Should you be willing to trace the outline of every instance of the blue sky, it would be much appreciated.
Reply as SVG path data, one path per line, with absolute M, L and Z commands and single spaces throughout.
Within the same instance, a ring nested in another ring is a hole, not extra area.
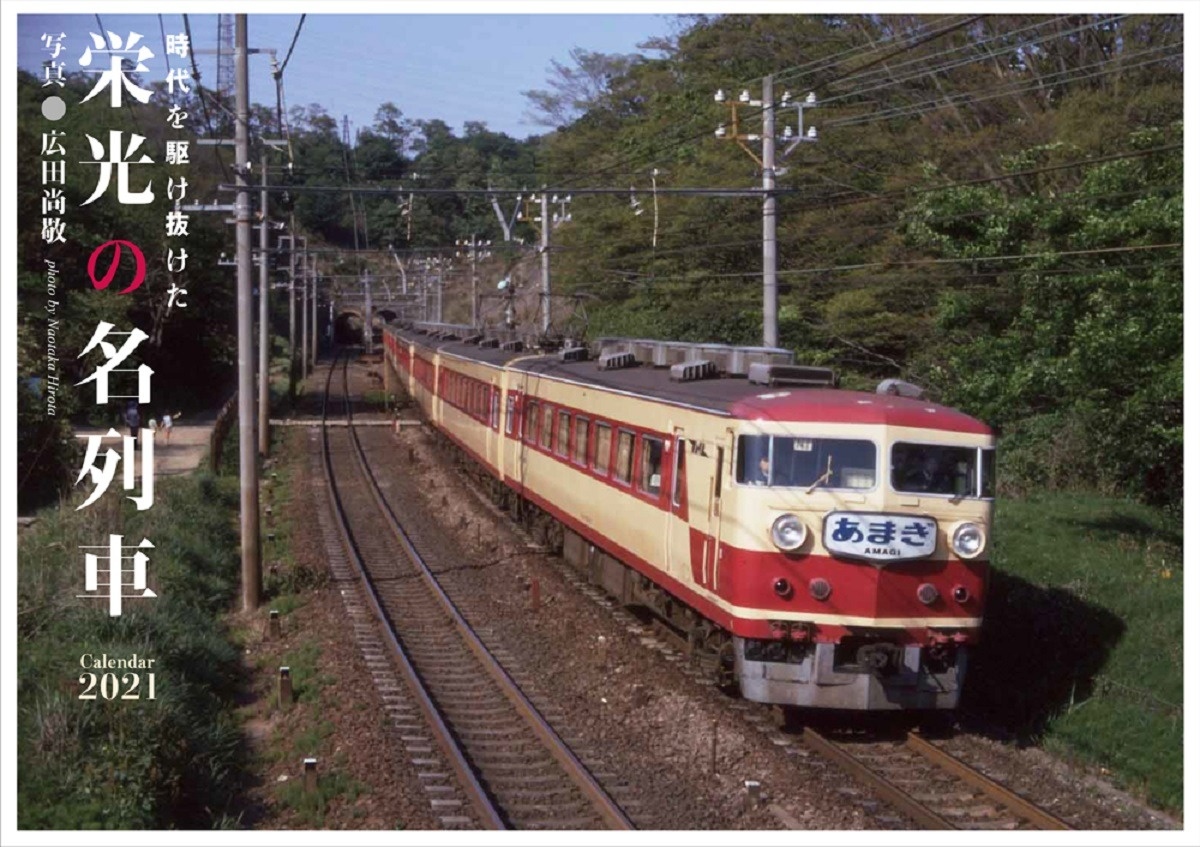
M 521 137 L 546 131 L 522 118 L 528 104 L 520 91 L 544 87 L 551 59 L 565 61 L 572 46 L 605 53 L 634 52 L 639 41 L 672 31 L 671 20 L 664 14 L 518 15 L 309 14 L 283 78 L 288 107 L 318 103 L 334 116 L 349 115 L 354 128 L 369 126 L 380 103 L 391 100 L 411 119 L 441 118 L 459 133 L 466 120 L 482 120 L 493 130 Z M 44 58 L 40 34 L 64 32 L 68 70 L 79 70 L 78 59 L 90 42 L 89 32 L 98 30 L 95 15 L 29 15 L 18 16 L 18 57 L 20 68 L 40 73 Z M 151 80 L 164 80 L 163 42 L 158 15 L 100 14 L 104 27 L 124 38 L 129 31 L 140 32 L 155 56 L 149 63 Z M 251 48 L 275 48 L 282 63 L 301 15 L 251 14 L 247 25 Z M 250 57 L 250 92 L 252 101 L 274 105 L 275 97 L 268 56 Z M 217 48 L 217 14 L 189 14 L 196 49 Z M 216 85 L 216 56 L 196 54 L 204 85 Z M 181 14 L 161 15 L 166 34 L 184 32 Z M 172 55 L 172 67 L 190 68 L 190 63 Z

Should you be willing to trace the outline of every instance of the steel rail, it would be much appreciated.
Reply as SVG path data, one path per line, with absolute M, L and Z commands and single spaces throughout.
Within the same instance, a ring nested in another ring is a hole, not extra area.
M 349 429 L 360 467 L 370 484 L 368 488 L 405 552 L 417 567 L 422 578 L 450 618 L 467 646 L 513 706 L 570 779 L 610 828 L 632 830 L 635 826 L 538 711 L 507 672 L 495 659 L 446 593 L 395 516 L 370 468 L 354 427 L 350 424 Z M 347 399 L 347 420 L 352 420 Z
M 322 405 L 322 423 L 323 453 L 326 487 L 335 508 L 336 523 L 349 559 L 354 563 L 369 604 L 377 617 L 398 661 L 401 673 L 419 706 L 434 737 L 458 780 L 460 786 L 477 815 L 483 828 L 503 830 L 509 828 L 487 792 L 481 784 L 401 645 L 383 610 L 375 589 L 368 578 L 358 552 L 349 535 L 349 527 L 341 499 L 333 479 L 331 453 L 329 445 L 329 428 L 324 425 L 327 417 L 330 387 L 338 359 L 335 355 L 327 377 L 325 396 Z
M 866 785 L 891 805 L 925 829 L 958 830 L 952 822 L 937 814 L 890 781 L 878 774 L 810 727 L 804 727 L 803 734 L 804 742 L 813 750 L 844 770 L 860 782 Z
M 906 746 L 956 777 L 976 787 L 991 799 L 1003 805 L 1015 814 L 1042 830 L 1067 830 L 1072 829 L 1066 823 L 974 769 L 956 757 L 910 731 L 906 739 Z

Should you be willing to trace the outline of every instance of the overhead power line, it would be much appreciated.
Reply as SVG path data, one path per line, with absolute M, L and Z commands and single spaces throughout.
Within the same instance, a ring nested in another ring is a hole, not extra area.
M 977 264 L 1000 261 L 1016 261 L 1049 258 L 1059 258 L 1086 255 L 1112 254 L 1182 248 L 1182 242 L 1160 244 L 1035 253 L 1029 254 L 1016 254 L 970 257 L 955 257 L 903 260 L 888 260 L 813 268 L 792 269 L 778 272 L 780 276 L 801 276 L 879 268 L 912 267 L 963 264 Z M 755 272 L 728 272 L 704 275 L 703 280 L 759 277 L 760 272 Z M 646 277 L 658 281 L 701 281 L 696 275 L 676 276 L 660 276 L 651 274 Z
M 303 25 L 307 16 L 306 14 L 302 14 L 294 34 L 287 53 L 279 71 L 279 75 L 282 76 L 292 55 Z
M 1008 90 L 983 89 L 936 98 L 917 104 L 896 107 L 825 122 L 824 128 L 852 126 L 904 117 L 912 117 L 952 106 L 962 106 L 1053 87 L 1118 72 L 1122 72 L 1182 56 L 1182 41 L 1130 54 L 1124 58 L 1131 59 L 1147 55 L 1155 56 L 1135 63 L 1105 61 L 1090 64 L 1066 71 L 1055 72 L 1025 83 L 1013 83 Z M 1090 68 L 1103 68 L 1091 73 L 1079 73 Z M 1178 50 L 1168 51 L 1177 46 Z
M 674 255 L 709 252 L 717 250 L 756 246 L 761 244 L 761 238 L 719 242 L 710 242 L 663 248 L 649 248 L 623 253 L 614 257 L 614 262 L 641 261 Z M 1064 203 L 1087 204 L 1124 197 L 1144 197 L 1159 196 L 1166 191 L 1178 191 L 1178 186 L 1147 186 L 1138 190 L 1092 195 L 1069 196 L 1062 198 Z M 840 235 L 895 231 L 904 226 L 905 222 L 893 219 L 879 224 L 844 226 L 838 226 L 837 231 Z M 946 224 L 987 217 L 997 214 L 995 209 L 986 209 L 944 217 L 921 219 L 921 224 Z M 675 237 L 693 235 L 700 232 L 712 233 L 711 223 L 663 231 L 662 240 Z M 811 242 L 811 237 L 805 233 L 778 239 L 780 245 L 797 246 Z M 591 246 L 575 245 L 566 245 L 555 248 L 557 254 L 589 252 L 595 250 Z M 598 266 L 603 269 L 618 269 L 614 263 Z
M 987 38 L 890 66 L 883 71 L 865 75 L 860 80 L 858 74 L 843 78 L 839 83 L 856 82 L 854 90 L 840 95 L 827 95 L 822 98 L 823 105 L 861 95 L 993 58 L 997 55 L 990 50 L 953 61 L 919 69 L 905 76 L 896 76 L 896 72 L 903 68 L 935 60 L 968 50 L 976 50 L 994 42 L 1009 39 L 1018 34 L 1040 30 L 1071 16 L 1062 16 L 1015 30 L 1006 31 Z M 1066 31 L 1056 31 L 1037 38 L 1011 43 L 1008 49 L 1026 51 L 1035 46 L 1121 19 L 1123 15 L 1078 26 Z

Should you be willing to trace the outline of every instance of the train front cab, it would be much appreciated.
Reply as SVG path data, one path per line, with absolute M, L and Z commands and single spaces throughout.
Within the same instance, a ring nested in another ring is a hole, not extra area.
M 970 432 L 858 424 L 787 424 L 745 421 L 733 447 L 732 490 L 726 495 L 716 589 L 733 608 L 735 672 L 744 696 L 751 700 L 803 707 L 861 710 L 951 709 L 958 705 L 970 646 L 978 639 L 986 591 L 994 477 L 994 440 L 982 425 Z

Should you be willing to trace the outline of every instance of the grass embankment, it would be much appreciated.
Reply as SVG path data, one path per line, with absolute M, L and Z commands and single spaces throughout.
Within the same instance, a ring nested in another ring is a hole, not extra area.
M 1183 530 L 1178 520 L 1154 509 L 1123 500 L 1080 494 L 1046 494 L 1018 500 L 1000 500 L 996 512 L 994 569 L 983 639 L 967 688 L 967 708 L 1026 738 L 1040 738 L 1050 750 L 1105 768 L 1124 784 L 1162 808 L 1178 812 L 1183 799 Z
M 69 505 L 42 513 L 40 522 L 20 538 L 18 607 L 19 651 L 18 821 L 21 828 L 203 828 L 236 825 L 244 759 L 242 733 L 232 711 L 241 682 L 238 648 L 231 644 L 221 620 L 232 604 L 238 580 L 238 544 L 231 515 L 237 504 L 237 482 L 200 475 L 157 480 L 155 504 L 141 513 L 127 499 L 112 491 L 87 509 L 75 512 Z M 120 617 L 109 617 L 107 601 L 75 598 L 84 589 L 84 546 L 106 545 L 110 534 L 121 534 L 127 546 L 149 539 L 147 579 L 157 598 L 125 600 Z M 155 699 L 148 700 L 148 680 L 143 672 L 138 699 L 80 699 L 81 655 L 155 658 Z
M 312 619 L 313 602 L 328 583 L 328 573 L 321 558 L 304 549 L 320 536 L 303 521 L 312 519 L 297 502 L 297 464 L 307 461 L 303 447 L 304 434 L 276 428 L 272 441 L 272 460 L 263 475 L 260 496 L 263 515 L 264 608 L 279 612 L 280 637 L 273 637 L 260 627 L 246 634 L 247 656 L 255 696 L 238 712 L 243 722 L 256 728 L 253 766 L 265 788 L 262 798 L 266 816 L 256 825 L 267 828 L 325 828 L 331 808 L 337 807 L 336 821 L 342 826 L 365 814 L 354 802 L 371 789 L 349 773 L 343 745 L 330 718 L 347 694 L 339 689 L 339 679 L 327 670 L 329 661 L 322 646 L 328 636 Z M 298 765 L 309 756 L 319 759 L 320 774 L 315 791 L 306 790 Z M 294 700 L 289 704 L 279 703 L 278 668 L 288 666 Z

